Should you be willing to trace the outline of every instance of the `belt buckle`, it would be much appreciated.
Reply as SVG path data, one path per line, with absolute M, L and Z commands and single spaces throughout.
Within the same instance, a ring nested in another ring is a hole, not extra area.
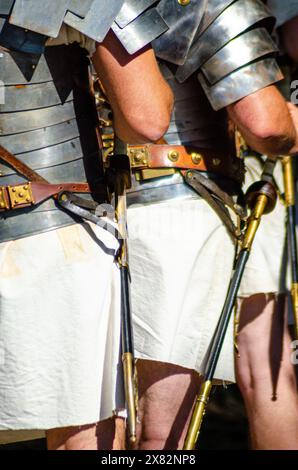
M 128 146 L 128 154 L 131 164 L 131 168 L 134 169 L 138 169 L 145 168 L 148 166 L 149 162 L 149 154 L 148 149 L 144 146 L 138 146 L 140 147 L 129 148 Z
M 22 206 L 32 204 L 30 205 L 34 204 L 34 200 L 31 185 L 29 182 L 22 185 L 10 186 L 7 187 L 10 199 L 12 209 L 19 207 L 17 206 Z
M 9 203 L 7 199 L 6 187 L 5 186 L 1 186 L 0 189 L 0 210 L 9 210 L 10 208 Z

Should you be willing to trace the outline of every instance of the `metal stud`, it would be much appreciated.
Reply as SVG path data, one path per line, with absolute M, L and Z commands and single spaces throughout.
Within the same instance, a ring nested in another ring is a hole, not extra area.
M 198 153 L 194 152 L 192 152 L 191 155 L 192 162 L 196 165 L 200 164 L 202 160 L 202 156 Z
M 168 159 L 173 162 L 177 162 L 179 159 L 179 152 L 174 150 L 173 150 L 168 153 Z
M 212 162 L 214 166 L 219 166 L 221 164 L 221 160 L 218 158 L 213 158 Z

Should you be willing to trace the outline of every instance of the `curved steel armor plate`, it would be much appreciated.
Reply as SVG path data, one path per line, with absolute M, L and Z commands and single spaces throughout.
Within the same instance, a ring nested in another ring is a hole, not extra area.
M 25 153 L 18 154 L 17 158 L 35 171 L 39 172 L 39 170 L 52 167 L 84 158 L 79 137 L 66 142 L 56 145 Z M 14 170 L 7 166 L 0 163 L 0 176 L 6 176 L 16 174 Z
M 68 213 L 56 208 L 56 210 L 30 210 L 23 209 L 21 214 L 11 213 L 6 219 L 0 218 L 0 228 L 1 226 L 0 243 L 18 239 L 29 236 L 36 235 L 38 226 L 38 233 L 41 233 L 60 228 L 73 224 L 78 221 Z
M 196 40 L 190 50 L 187 59 L 183 65 L 179 67 L 176 76 L 179 81 L 184 81 L 195 72 L 208 60 L 223 47 L 239 35 L 242 34 L 250 28 L 264 20 L 268 20 L 270 25 L 274 25 L 274 20 L 272 15 L 262 2 L 261 0 L 238 0 L 228 7 L 223 12 Z
M 123 29 L 118 26 L 117 23 L 113 23 L 112 27 L 113 31 L 116 35 L 129 54 L 133 54 L 153 41 L 157 37 L 168 30 L 168 26 L 156 9 L 152 8 L 147 11 L 129 24 Z
M 61 98 L 54 83 L 52 82 L 45 82 L 47 83 L 36 84 L 5 86 L 5 103 L 0 105 L 0 112 L 3 113 L 14 112 L 20 109 L 27 111 L 56 106 L 61 104 Z M 71 90 L 69 94 L 65 99 L 65 102 L 73 101 L 73 94 Z
M 206 62 L 201 69 L 211 86 L 217 82 L 234 71 L 264 56 L 278 52 L 278 48 L 268 32 L 265 28 L 260 28 L 253 30 L 251 30 L 236 38 L 225 46 Z
M 11 26 L 53 38 L 57 37 L 63 23 L 73 28 L 97 42 L 102 42 L 110 29 L 112 27 L 122 43 L 129 53 L 134 53 L 162 34 L 169 28 L 158 12 L 154 5 L 157 1 L 149 0 L 80 0 L 43 0 L 15 0 L 9 21 Z M 20 43 L 19 48 L 11 46 L 14 50 L 22 50 Z
M 184 63 L 202 20 L 207 4 L 207 0 L 196 0 L 192 1 L 186 5 L 183 5 L 176 0 L 161 0 L 157 7 L 157 11 L 169 26 L 169 30 L 153 42 L 153 46 L 157 56 L 160 58 L 176 64 L 182 64 Z
M 212 86 L 207 83 L 202 73 L 199 73 L 198 78 L 211 104 L 216 111 L 231 104 L 271 84 L 273 84 L 283 79 L 282 73 L 274 58 L 266 58 L 266 59 L 250 64 L 234 72 Z
M 5 148 L 9 148 L 11 153 L 18 155 L 26 152 L 30 152 L 52 146 L 74 139 L 79 136 L 79 131 L 76 119 L 72 119 L 55 125 L 36 130 L 20 133 L 16 137 L 14 134 L 1 136 L 1 143 Z
M 0 7 L 0 15 L 9 15 L 11 11 L 12 7 L 14 3 L 14 0 L 1 0 Z
M 123 28 L 138 17 L 142 13 L 156 2 L 156 0 L 127 0 L 122 7 L 118 15 L 117 16 L 115 21 L 120 28 Z
M 28 54 L 13 52 L 9 53 L 3 50 L 0 50 L 0 80 L 7 85 L 21 85 L 26 84 L 29 80 L 31 84 L 47 82 L 52 80 L 52 76 L 45 58 L 44 55 L 33 58 L 32 56 L 30 62 L 28 59 Z
M 4 135 L 20 133 L 43 128 L 67 121 L 75 118 L 75 110 L 73 100 L 62 105 L 55 106 L 38 110 L 28 111 L 23 111 L 12 113 L 6 113 L 0 114 L 0 134 Z
M 47 49 L 40 63 L 48 66 L 47 73 L 51 74 L 50 81 L 36 83 L 36 78 L 33 74 L 32 80 L 26 83 L 6 86 L 6 102 L 0 109 L 0 144 L 51 183 L 76 182 L 88 182 L 93 189 L 102 189 L 99 185 L 102 181 L 102 166 L 96 127 L 97 125 L 95 101 L 90 92 L 89 62 L 86 58 L 86 52 L 77 45 L 69 46 L 54 46 Z M 49 199 L 36 207 L 3 213 L 0 217 L 0 242 L 8 239 L 13 239 L 75 223 L 73 217 L 56 206 L 54 201 Z M 26 178 L 17 173 L 3 161 L 0 161 L 0 184 L 4 186 L 25 182 Z M 11 72 L 12 62 L 6 56 L 5 63 Z M 91 198 L 90 194 L 81 197 Z M 38 67 L 34 71 L 39 74 Z M 9 73 L 4 71 L 3 75 Z
M 88 12 L 84 18 L 82 18 L 69 11 L 64 18 L 64 22 L 69 26 L 70 26 L 98 42 L 102 42 L 111 27 L 114 20 L 123 5 L 124 0 L 93 0 Z

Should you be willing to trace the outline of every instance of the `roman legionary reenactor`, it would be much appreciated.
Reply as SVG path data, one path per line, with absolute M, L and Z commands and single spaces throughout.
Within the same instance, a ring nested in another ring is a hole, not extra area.
M 283 78 L 275 59 L 277 48 L 270 35 L 274 24 L 274 18 L 260 0 L 219 1 L 215 0 L 203 1 L 162 0 L 156 8 L 171 28 L 152 44 L 160 60 L 160 67 L 175 96 L 175 104 L 169 128 L 162 141 L 155 145 L 130 145 L 127 149 L 132 169 L 132 184 L 127 194 L 133 319 L 139 382 L 139 416 L 141 421 L 138 438 L 138 449 L 173 449 L 182 447 L 190 414 L 200 382 L 200 373 L 204 371 L 204 360 L 208 355 L 208 348 L 227 294 L 236 249 L 242 242 L 241 234 L 247 220 L 241 190 L 244 174 L 244 163 L 237 157 L 234 142 L 234 130 L 236 126 L 254 150 L 272 156 L 293 152 L 298 141 L 287 105 L 274 85 Z M 213 379 L 222 382 L 234 382 L 233 326 L 231 321 Z
M 105 421 L 124 406 L 120 352 L 120 305 L 119 270 L 115 261 L 120 242 L 95 213 L 98 204 L 108 201 L 104 184 L 97 116 L 89 70 L 91 57 L 112 104 L 117 132 L 123 140 L 143 142 L 160 138 L 168 127 L 172 96 L 158 69 L 152 49 L 147 45 L 168 28 L 157 10 L 144 11 L 151 2 L 140 2 L 135 11 L 135 1 L 104 0 L 6 0 L 0 2 L 0 74 L 1 86 L 0 123 L 0 171 L 1 177 L 0 200 L 0 300 L 0 430 L 47 430 L 49 448 L 120 448 L 120 442 L 113 442 L 115 422 Z M 122 21 L 127 11 L 131 12 L 129 21 Z M 84 223 L 84 214 L 93 222 Z

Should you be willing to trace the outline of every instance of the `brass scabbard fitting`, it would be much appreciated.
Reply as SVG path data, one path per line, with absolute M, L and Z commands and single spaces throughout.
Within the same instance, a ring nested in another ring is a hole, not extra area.
M 293 309 L 293 313 L 295 325 L 295 338 L 298 339 L 298 283 L 293 283 L 291 289 L 291 293 Z
M 129 439 L 132 445 L 136 442 L 136 423 L 137 415 L 136 392 L 135 373 L 134 369 L 135 367 L 133 355 L 130 353 L 124 353 L 122 356 L 124 379 L 125 393 L 127 404 L 126 403 L 128 416 L 127 417 L 127 424 Z
M 197 396 L 195 405 L 190 424 L 188 430 L 186 438 L 184 444 L 183 450 L 194 450 L 196 445 L 197 440 L 199 435 L 203 419 L 205 412 L 209 399 L 212 387 L 212 381 L 208 380 L 202 384 L 202 386 L 199 395 Z

